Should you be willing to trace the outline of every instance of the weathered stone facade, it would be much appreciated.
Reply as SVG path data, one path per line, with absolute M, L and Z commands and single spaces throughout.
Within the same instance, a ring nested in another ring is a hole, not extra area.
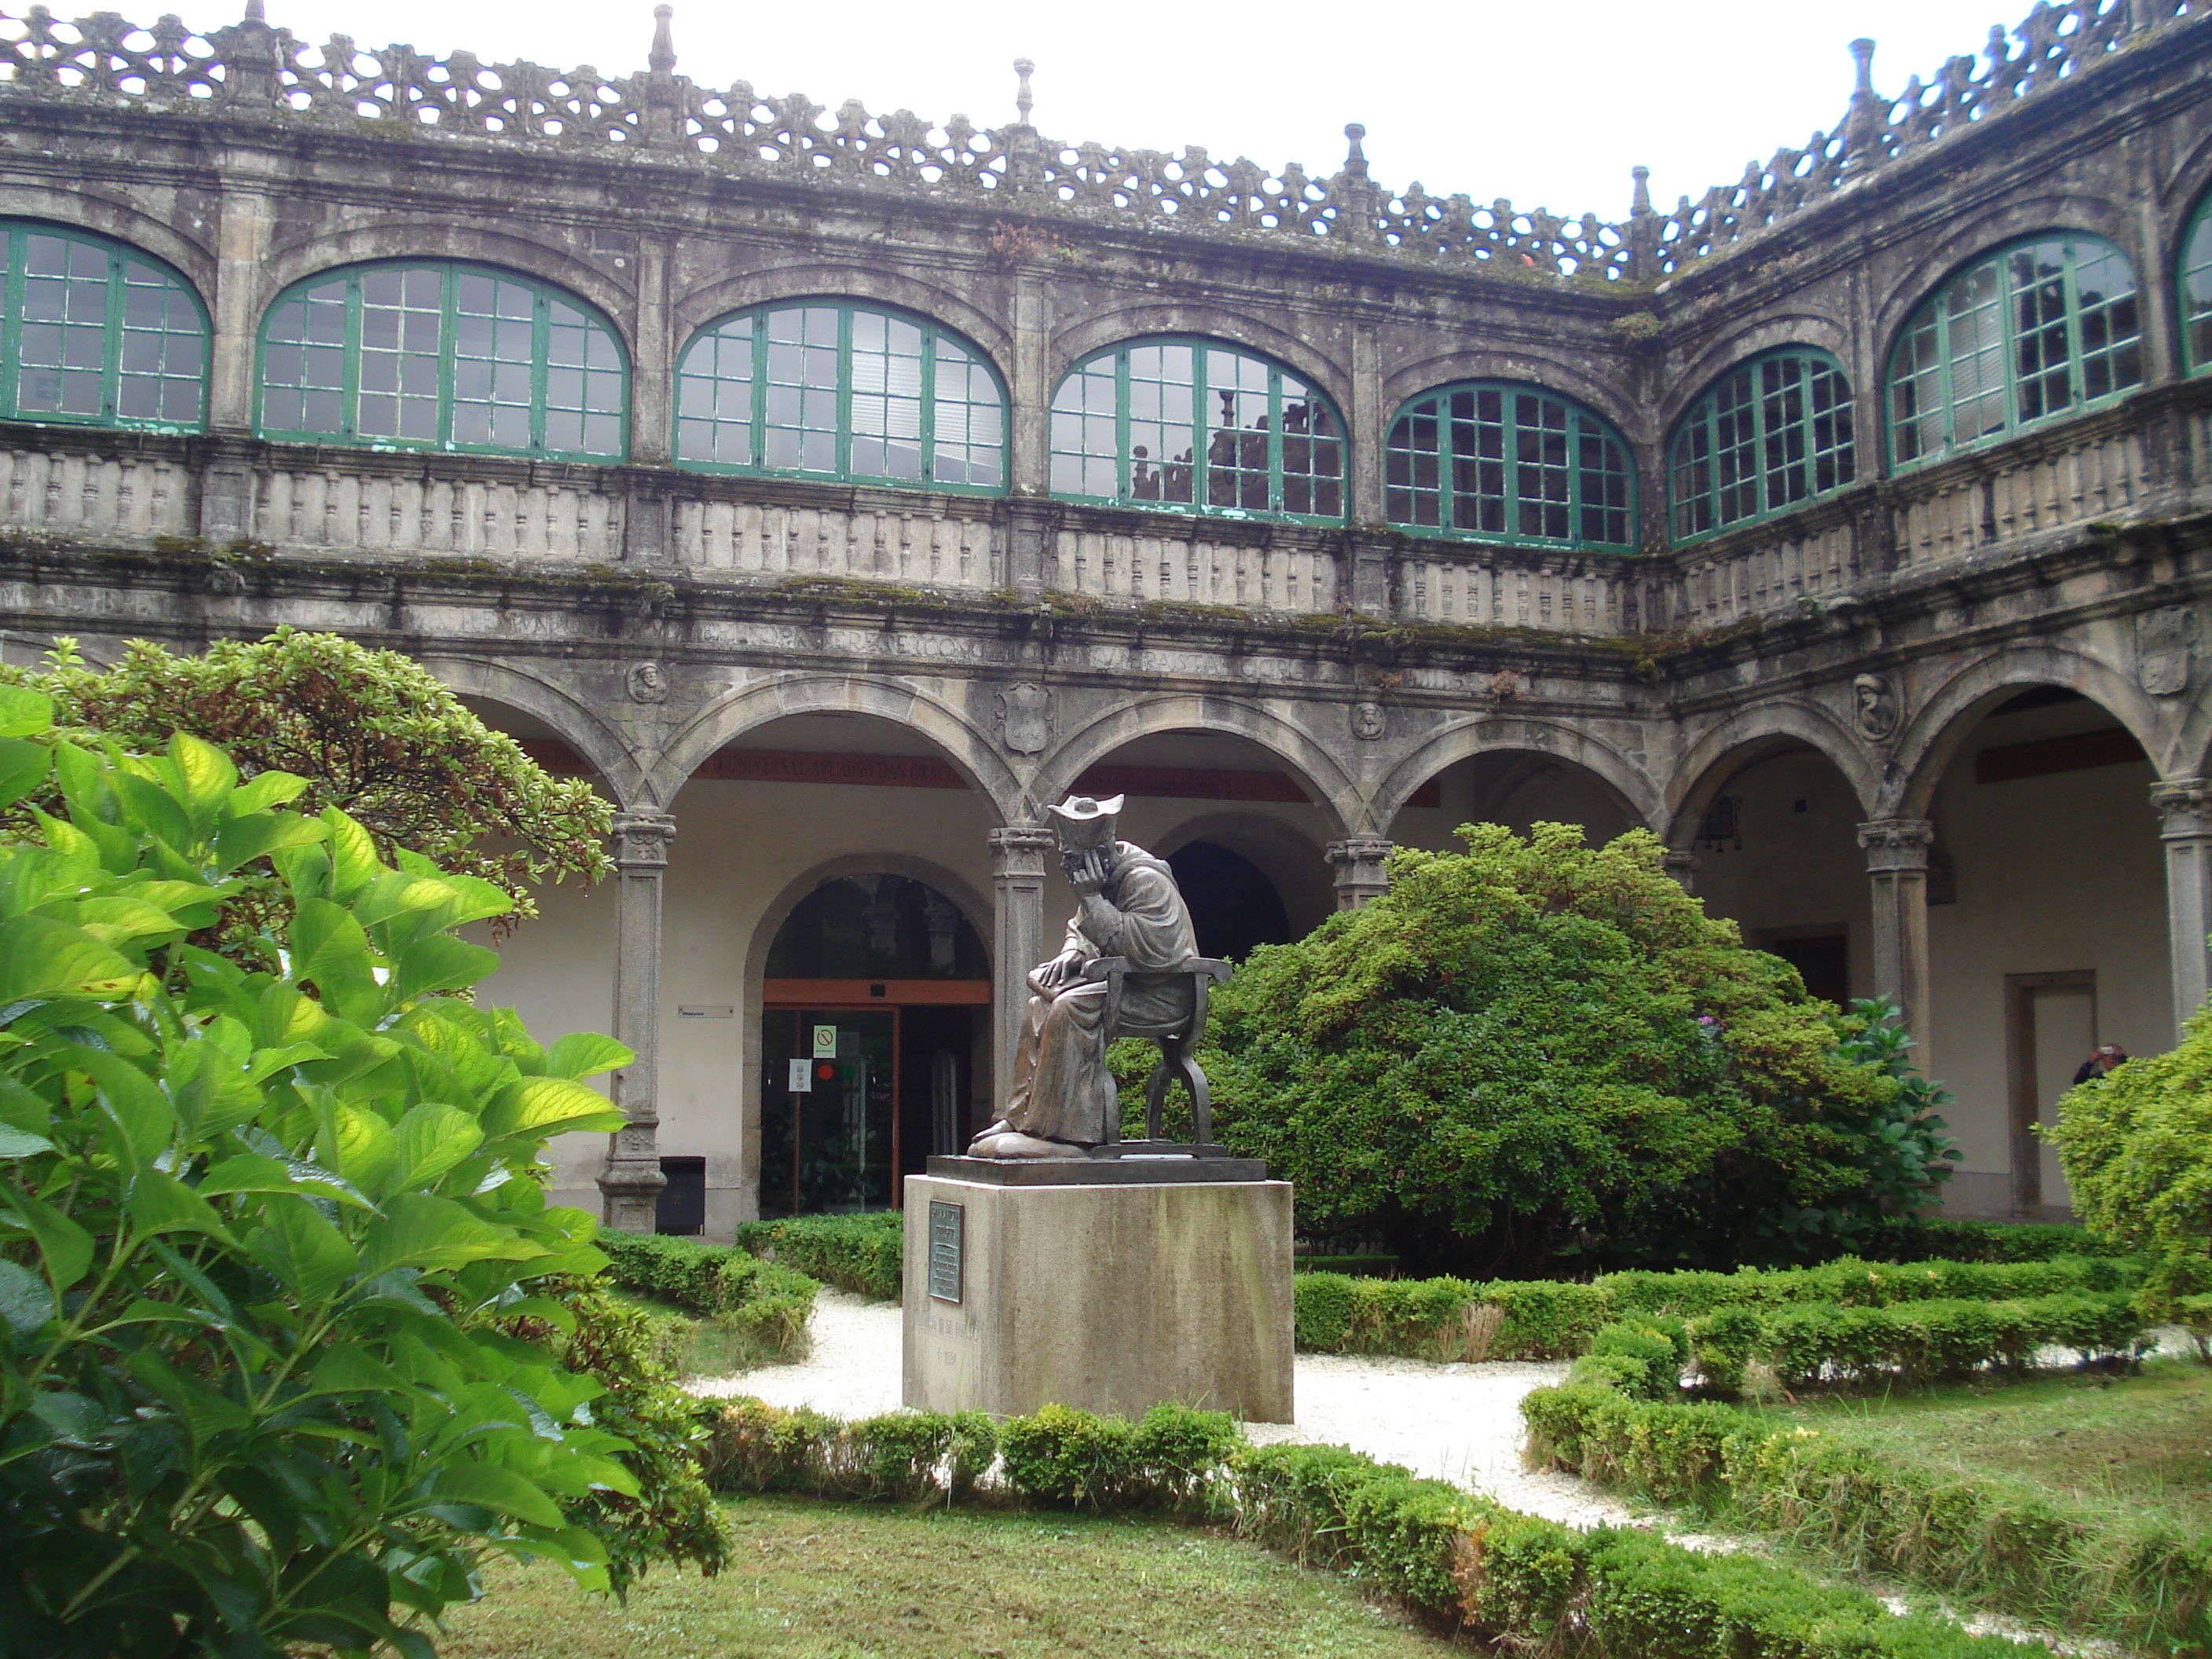
M 2035 1209 L 2033 998 L 2092 947 L 2045 929 L 2100 848 L 1972 895 L 2002 915 L 1930 927 L 1984 795 L 1944 805 L 1984 720 L 2033 687 L 2075 692 L 2141 747 L 2121 771 L 2069 774 L 2095 799 L 2075 835 L 2162 847 L 2165 903 L 2137 884 L 2086 929 L 2155 940 L 2107 976 L 2106 1020 L 2156 1042 L 2204 997 L 2212 906 L 2212 376 L 2190 373 L 2176 265 L 2212 176 L 2212 19 L 2173 0 L 2071 0 L 1893 100 L 1861 83 L 1836 131 L 1698 203 L 1607 226 L 1389 192 L 1353 152 L 1332 178 L 1048 144 L 1025 121 L 991 132 L 707 91 L 676 75 L 665 15 L 647 74 L 619 78 L 301 46 L 250 16 L 209 37 L 30 17 L 0 32 L 0 216 L 97 232 L 173 266 L 204 302 L 212 330 L 204 429 L 185 434 L 21 421 L 0 425 L 0 609 L 16 651 L 75 634 L 94 656 L 133 635 L 186 646 L 291 622 L 407 650 L 524 733 L 568 745 L 619 804 L 614 918 L 545 922 L 544 943 L 606 961 L 604 1011 L 552 996 L 547 1016 L 612 1025 L 641 1056 L 617 1085 L 632 1121 L 599 1175 L 611 1218 L 646 1226 L 670 1150 L 707 1157 L 717 1228 L 750 1212 L 760 1176 L 757 1026 L 768 941 L 821 880 L 870 869 L 931 881 L 991 945 L 999 1054 L 1053 901 L 1037 807 L 1116 757 L 1194 760 L 1290 778 L 1288 805 L 1189 805 L 1169 830 L 1226 836 L 1272 873 L 1291 913 L 1380 891 L 1390 842 L 1436 841 L 1458 817 L 1521 811 L 1656 830 L 1716 906 L 1780 945 L 1816 921 L 1850 938 L 1850 988 L 1898 1000 L 1946 1073 L 2013 1076 L 1967 1109 L 1970 1210 Z M 403 256 L 477 262 L 534 277 L 610 319 L 628 360 L 628 460 L 611 465 L 257 437 L 257 345 L 271 302 L 312 274 Z M 790 298 L 853 300 L 933 319 L 986 355 L 1008 392 L 1004 493 L 956 493 L 692 471 L 672 464 L 677 358 L 695 331 L 741 308 Z M 1342 411 L 1347 456 L 1342 525 L 1101 506 L 1052 495 L 1048 412 L 1063 374 L 1101 346 L 1164 334 L 1233 343 L 1294 371 Z M 2135 270 L 2143 362 L 2136 389 L 1926 465 L 1885 465 L 1884 383 L 1899 330 L 1950 271 L 2008 240 L 2047 231 L 2104 237 Z M 1459 380 L 1526 383 L 1564 394 L 1612 422 L 1633 452 L 1643 552 L 1632 556 L 1432 538 L 1385 525 L 1386 434 L 1407 398 Z M 1785 344 L 1831 352 L 1851 386 L 1858 480 L 1789 510 L 1678 545 L 1668 536 L 1668 435 L 1717 375 Z M 894 781 L 838 798 L 869 823 L 820 846 L 775 782 L 712 782 L 711 759 L 795 720 L 811 743 L 833 715 L 904 734 L 872 752 L 942 758 L 967 792 L 927 834 Z M 1786 762 L 1826 781 L 1773 794 L 1863 849 L 1855 896 L 1781 899 L 1794 873 L 1715 879 L 1767 799 L 1742 781 Z M 714 865 L 763 872 L 681 984 L 663 939 L 724 879 L 685 866 L 694 801 L 714 811 Z M 712 1056 L 690 1058 L 683 1133 L 657 1133 L 684 996 L 732 1016 Z M 2030 1002 L 2027 1074 L 1987 1018 L 1964 1014 L 1968 983 Z

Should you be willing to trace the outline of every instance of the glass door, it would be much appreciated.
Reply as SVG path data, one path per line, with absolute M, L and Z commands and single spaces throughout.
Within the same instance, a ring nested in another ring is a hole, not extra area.
M 892 1207 L 899 1164 L 898 1009 L 770 1009 L 764 1011 L 762 1051 L 762 1147 L 759 1212 L 765 1218 Z

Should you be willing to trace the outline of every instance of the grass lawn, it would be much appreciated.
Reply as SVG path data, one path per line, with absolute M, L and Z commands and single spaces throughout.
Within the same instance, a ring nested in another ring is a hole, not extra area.
M 2193 1532 L 2212 1534 L 2212 1369 L 2192 1360 L 2150 1360 L 2139 1376 L 2061 1375 L 2015 1382 L 1977 1382 L 1901 1390 L 1875 1397 L 1805 1395 L 1794 1405 L 1769 1404 L 1765 1414 L 1846 1435 L 1905 1462 L 2038 1488 L 2050 1497 L 2118 1514 L 2162 1516 Z
M 1282 1659 L 1433 1659 L 1465 1650 L 1366 1601 L 1341 1577 L 1306 1570 L 1224 1534 L 1162 1521 L 937 1510 L 926 1512 L 762 1496 L 729 1504 L 737 1539 L 730 1565 L 715 1579 L 658 1571 L 632 1593 L 628 1605 L 580 1595 L 553 1568 L 499 1564 L 488 1571 L 486 1601 L 452 1615 L 453 1636 L 438 1643 L 442 1659 L 661 1659 L 892 1655 L 923 1659 L 1046 1659 L 1066 1654 Z

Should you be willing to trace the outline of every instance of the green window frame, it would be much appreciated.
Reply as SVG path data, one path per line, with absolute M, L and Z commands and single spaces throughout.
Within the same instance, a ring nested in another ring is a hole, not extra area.
M 204 424 L 211 331 L 208 312 L 191 284 L 173 269 L 123 242 L 42 221 L 0 218 L 0 420 L 177 433 L 198 432 Z
M 1677 543 L 1783 513 L 1841 489 L 1856 478 L 1852 391 L 1839 362 L 1827 352 L 1810 348 L 1785 348 L 1759 355 L 1725 372 L 1698 398 L 1677 425 L 1668 456 L 1672 534 Z
M 925 318 L 887 308 L 829 300 L 806 300 L 760 307 L 721 319 L 695 333 L 678 360 L 676 465 L 704 472 L 805 477 L 890 487 L 978 494 L 1003 493 L 1010 404 L 1003 384 L 981 348 Z
M 620 462 L 627 453 L 629 369 L 612 325 L 581 302 L 543 283 L 500 269 L 447 260 L 394 260 L 339 268 L 295 283 L 270 307 L 262 325 L 257 378 L 257 431 L 271 440 L 597 463 Z
M 1128 507 L 1294 522 L 1341 524 L 1347 512 L 1346 428 L 1324 393 L 1269 359 L 1215 340 L 1176 335 L 1124 342 L 1085 356 L 1064 376 L 1053 399 L 1050 431 L 1050 492 L 1058 498 Z
M 2143 344 L 2134 272 L 2125 255 L 2108 240 L 2088 234 L 2052 233 L 2020 240 L 1979 258 L 1948 278 L 1908 320 L 1890 356 L 1885 398 L 1891 461 L 1895 469 L 1923 465 L 2009 435 L 2044 421 L 2107 404 L 2142 382 Z
M 1594 412 L 1542 388 L 1508 382 L 1468 381 L 1434 388 L 1402 405 L 1390 428 L 1385 450 L 1385 519 L 1395 526 L 1425 535 L 1497 544 L 1634 551 L 1638 545 L 1637 479 L 1631 451 L 1616 430 Z
M 2181 240 L 2177 264 L 2177 314 L 2180 319 L 2184 373 L 2192 375 L 2212 373 L 2212 191 L 2208 191 L 2194 209 Z

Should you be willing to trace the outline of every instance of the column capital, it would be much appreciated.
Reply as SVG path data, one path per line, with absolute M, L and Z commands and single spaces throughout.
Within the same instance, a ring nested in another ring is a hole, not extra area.
M 1324 859 L 1335 868 L 1335 881 L 1340 908 L 1358 908 L 1388 890 L 1389 879 L 1386 863 L 1395 845 L 1387 836 L 1362 832 L 1326 843 Z
M 1694 880 L 1701 863 L 1692 850 L 1669 848 L 1662 854 L 1662 866 L 1664 873 L 1674 881 L 1687 893 L 1694 893 Z
M 2160 781 L 2152 786 L 2149 793 L 2154 809 L 2160 815 L 2162 839 L 2173 840 L 2212 836 L 2212 778 L 2183 777 Z
M 663 812 L 618 812 L 613 819 L 614 860 L 618 869 L 659 869 L 666 866 L 669 844 L 677 830 L 673 815 Z
M 994 829 L 988 832 L 994 879 L 1041 878 L 1047 873 L 1046 857 L 1057 843 L 1052 830 L 1036 823 L 1020 823 Z
M 1932 819 L 1898 817 L 1867 821 L 1857 825 L 1857 839 L 1867 855 L 1867 868 L 1870 873 L 1904 872 L 1924 872 L 1928 866 L 1929 850 L 1936 836 Z

